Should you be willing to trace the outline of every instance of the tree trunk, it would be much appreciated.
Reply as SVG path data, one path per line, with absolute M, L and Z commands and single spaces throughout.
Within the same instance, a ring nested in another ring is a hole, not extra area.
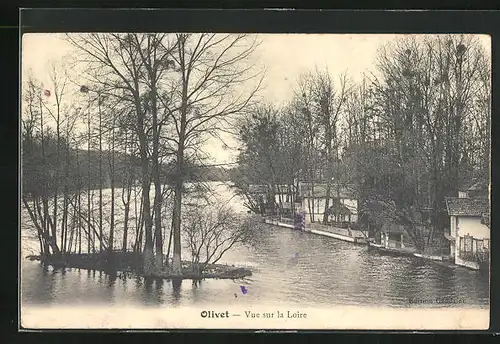
M 81 238 L 81 228 L 82 224 L 80 214 L 82 214 L 81 201 L 82 180 L 81 176 L 81 172 L 79 156 L 78 151 L 79 153 L 79 149 L 76 149 L 77 171 L 78 185 L 77 189 L 78 195 L 77 193 L 78 214 L 78 233 L 77 231 L 78 239 L 77 237 L 78 243 L 78 253 L 81 254 L 82 245 Z
M 47 179 L 46 168 L 45 143 L 44 137 L 43 114 L 43 107 L 41 97 L 40 100 L 40 127 L 42 163 L 41 169 L 42 177 L 41 193 L 43 212 L 42 223 L 41 228 L 43 241 L 44 255 L 42 259 L 45 264 L 45 259 L 48 254 L 49 256 L 49 245 L 47 239 L 49 235 L 48 220 L 49 213 L 48 200 L 46 186 Z
M 182 193 L 182 180 L 180 163 L 178 163 L 178 174 L 177 179 L 175 184 L 174 195 L 174 200 L 172 220 L 172 225 L 174 242 L 173 249 L 173 263 L 172 265 L 174 275 L 182 275 L 181 256 L 181 241 L 180 235 L 181 215 Z
M 131 173 L 130 167 L 131 161 L 129 161 L 129 154 L 127 149 L 128 147 L 128 133 L 126 130 L 125 135 L 125 161 L 126 175 L 125 184 L 122 190 L 122 200 L 124 207 L 124 226 L 122 247 L 122 251 L 124 254 L 127 252 L 128 240 L 128 227 L 130 208 L 130 202 L 132 189 L 133 177 L 133 173 Z M 124 197 L 126 191 L 126 200 Z
M 130 177 L 127 178 L 126 186 L 123 188 L 122 193 L 122 199 L 124 206 L 124 228 L 123 237 L 122 250 L 124 254 L 127 251 L 128 241 L 128 225 L 130 213 L 130 209 L 131 189 L 131 183 L 132 181 Z M 123 198 L 123 196 L 126 191 L 126 199 Z
M 134 185 L 134 204 L 135 224 L 135 241 L 133 246 L 133 250 L 134 252 L 138 252 L 138 240 L 141 221 L 140 217 L 141 217 L 142 201 L 139 207 L 139 212 L 138 209 L 137 202 L 138 196 L 138 192 L 136 187 Z
M 91 167 L 90 148 L 91 140 L 90 113 L 88 113 L 88 118 L 87 122 L 88 126 L 87 149 L 87 203 L 87 221 L 88 225 L 87 236 L 87 253 L 90 254 L 91 252 L 91 248 L 90 244 L 91 240 L 91 210 Z M 94 240 L 92 240 L 92 245 L 94 245 Z M 95 252 L 95 246 L 93 250 Z
M 38 197 L 33 197 L 32 201 L 33 203 L 33 211 L 34 213 L 38 212 L 39 216 L 35 216 L 35 221 L 32 222 L 34 222 L 37 229 L 37 233 L 40 245 L 40 254 L 43 258 L 48 249 L 46 245 L 46 241 L 44 239 L 44 231 L 43 226 L 45 221 L 41 211 L 40 208 L 40 203 Z M 26 205 L 28 210 L 29 212 L 29 209 L 27 205 Z
M 69 180 L 70 158 L 69 133 L 69 129 L 66 134 L 68 141 L 66 149 L 66 155 L 65 178 L 64 192 L 63 211 L 63 220 L 62 229 L 63 233 L 62 238 L 62 242 L 61 246 L 63 254 L 67 252 L 67 245 L 68 237 L 67 239 L 68 231 L 68 210 L 69 204 L 68 199 L 69 195 Z
M 172 238 L 173 236 L 173 232 L 171 228 L 170 232 L 168 245 L 166 254 L 164 255 L 166 256 L 165 261 L 166 266 L 169 266 L 169 259 L 171 247 Z
M 145 126 L 144 125 L 145 114 L 142 112 L 140 100 L 136 98 L 136 108 L 138 123 L 137 133 L 139 140 L 139 148 L 141 161 L 142 179 L 142 215 L 144 220 L 145 232 L 146 237 L 143 255 L 143 271 L 146 276 L 150 276 L 154 265 L 152 233 L 152 224 L 150 200 L 150 186 L 149 161 L 147 153 L 147 148 L 148 144 L 146 135 L 144 131 Z M 138 246 L 141 247 L 142 238 Z
M 143 177 L 142 189 L 143 205 L 143 214 L 146 238 L 145 239 L 145 244 L 143 254 L 143 264 L 144 274 L 148 277 L 152 272 L 154 264 L 153 250 L 152 231 L 152 222 L 150 210 L 150 200 L 149 196 L 150 188 L 150 181 L 148 175 L 149 171 L 147 158 L 142 164 L 143 173 L 145 177 Z
M 113 120 L 113 126 L 111 129 L 112 133 L 111 134 L 111 164 L 110 168 L 111 198 L 110 224 L 109 240 L 108 247 L 108 262 L 112 264 L 113 262 L 114 239 L 115 215 L 115 152 L 115 148 L 114 117 Z
M 102 200 L 103 198 L 103 182 L 102 159 L 102 120 L 101 103 L 101 98 L 99 94 L 98 104 L 99 108 L 98 107 L 99 117 L 99 234 L 100 238 L 99 243 L 99 253 L 103 252 L 103 206 Z
M 180 61 L 180 66 L 182 78 L 182 95 L 180 113 L 180 124 L 179 137 L 176 158 L 176 169 L 174 191 L 174 200 L 172 216 L 172 227 L 174 243 L 173 248 L 173 257 L 172 268 L 175 275 L 182 275 L 181 252 L 181 230 L 180 232 L 181 220 L 182 194 L 184 166 L 184 148 L 186 137 L 185 137 L 187 128 L 188 96 L 189 70 L 188 72 L 185 57 L 185 42 L 184 37 L 178 37 L 178 49 Z
M 143 255 L 143 267 L 145 276 L 150 276 L 153 271 L 154 263 L 154 257 L 152 235 L 152 227 L 151 216 L 148 209 L 147 212 L 148 214 L 145 215 L 144 225 L 145 227 L 145 235 L 146 235 L 144 248 Z M 149 199 L 147 199 L 144 203 L 143 207 L 146 208 L 150 208 Z
M 152 104 L 151 108 L 152 116 L 153 139 L 152 174 L 155 188 L 154 207 L 155 235 L 155 266 L 158 270 L 163 268 L 163 242 L 162 237 L 161 214 L 162 205 L 163 201 L 162 196 L 162 190 L 160 177 L 159 156 L 159 134 L 157 116 L 157 109 L 156 88 L 154 83 L 151 92 L 151 100 Z M 153 73 L 151 76 L 151 80 L 155 80 L 157 76 Z
M 327 171 L 326 175 L 327 181 L 326 185 L 325 202 L 323 217 L 322 223 L 326 225 L 328 222 L 328 212 L 330 204 L 329 204 L 331 196 L 331 186 L 333 174 L 332 171 L 333 166 L 332 151 L 332 140 L 333 140 L 330 126 L 328 125 L 326 129 L 327 134 L 326 135 L 326 144 L 327 164 L 326 171 Z M 339 180 L 336 180 L 338 185 Z
M 56 136 L 57 142 L 56 147 L 56 165 L 55 167 L 56 171 L 54 179 L 54 185 L 53 208 L 53 219 L 51 228 L 51 232 L 52 236 L 51 238 L 52 246 L 57 246 L 57 234 L 58 212 L 58 191 L 60 179 L 59 177 L 60 167 L 60 125 L 59 112 L 58 110 L 56 125 Z M 59 249 L 52 253 L 55 254 L 59 254 Z

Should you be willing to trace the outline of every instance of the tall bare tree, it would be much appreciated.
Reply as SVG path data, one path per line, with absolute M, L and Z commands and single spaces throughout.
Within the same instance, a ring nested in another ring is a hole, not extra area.
M 178 86 L 179 90 L 178 111 L 173 112 L 172 119 L 176 134 L 174 145 L 176 154 L 175 159 L 174 200 L 172 219 L 173 237 L 173 273 L 181 275 L 181 212 L 183 192 L 184 176 L 187 156 L 197 151 L 201 142 L 209 135 L 218 137 L 219 132 L 231 126 L 231 118 L 243 111 L 251 102 L 260 86 L 260 79 L 254 88 L 247 92 L 241 89 L 241 85 L 257 77 L 260 73 L 251 73 L 254 66 L 250 63 L 250 58 L 256 47 L 256 40 L 249 41 L 248 35 L 188 34 L 176 34 L 177 49 L 172 57 L 180 75 Z
M 154 214 L 151 213 L 150 191 L 151 179 L 155 179 L 157 186 L 159 173 L 158 160 L 158 150 L 161 125 L 164 125 L 167 117 L 159 118 L 158 114 L 159 108 L 158 97 L 166 97 L 160 86 L 160 79 L 165 71 L 171 67 L 170 56 L 171 51 L 166 34 L 89 34 L 89 35 L 67 36 L 68 40 L 82 53 L 83 61 L 88 67 L 86 75 L 89 84 L 98 86 L 102 93 L 121 102 L 121 106 L 131 105 L 134 109 L 135 121 L 133 128 L 138 140 L 142 174 L 142 205 L 141 213 L 144 220 L 145 235 L 144 258 L 144 271 L 146 275 L 150 274 L 155 264 L 154 259 L 152 232 Z M 161 199 L 157 192 L 153 207 L 160 220 Z M 162 249 L 161 242 L 157 242 L 157 250 L 160 258 Z M 157 226 L 156 231 L 161 232 L 161 227 Z M 153 167 L 149 166 L 152 159 Z M 169 111 L 163 111 L 168 115 Z
M 320 130 L 318 134 L 322 148 L 322 159 L 324 162 L 324 177 L 326 180 L 326 198 L 324 208 L 322 221 L 326 224 L 328 219 L 328 211 L 330 204 L 332 180 L 336 176 L 336 185 L 339 186 L 339 176 L 334 173 L 334 170 L 339 170 L 339 157 L 340 141 L 339 134 L 341 118 L 341 113 L 344 109 L 350 88 L 349 82 L 346 73 L 340 75 L 338 85 L 335 85 L 333 80 L 327 69 L 323 71 L 317 69 L 315 73 L 311 73 L 307 75 L 306 81 L 309 92 L 313 116 L 312 120 L 317 122 L 317 126 Z

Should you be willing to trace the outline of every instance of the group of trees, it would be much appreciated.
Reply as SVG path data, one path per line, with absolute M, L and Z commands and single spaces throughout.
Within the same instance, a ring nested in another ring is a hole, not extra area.
M 318 182 L 326 183 L 327 195 L 336 194 L 331 185 L 349 185 L 355 190 L 359 203 L 360 225 L 379 230 L 382 223 L 390 221 L 403 225 L 416 247 L 423 250 L 428 242 L 447 225 L 445 197 L 456 196 L 460 184 L 474 178 L 489 182 L 490 147 L 491 79 L 490 59 L 477 37 L 470 35 L 424 35 L 400 38 L 380 48 L 376 57 L 376 68 L 359 83 L 354 82 L 344 74 L 333 78 L 327 70 L 317 70 L 301 77 L 294 96 L 285 107 L 278 109 L 268 106 L 260 106 L 240 124 L 240 139 L 242 146 L 239 156 L 240 165 L 234 180 L 243 193 L 248 193 L 248 184 L 267 184 L 270 199 L 274 199 L 274 190 L 285 185 L 289 186 L 289 201 L 295 197 L 293 185 L 303 180 L 311 185 Z M 324 218 L 311 221 L 326 221 L 326 213 Z
M 71 252 L 105 253 L 111 259 L 116 246 L 116 231 L 120 228 L 123 250 L 132 249 L 143 254 L 143 274 L 148 275 L 169 266 L 173 274 L 181 275 L 181 226 L 194 226 L 192 221 L 181 225 L 183 201 L 188 190 L 187 182 L 196 178 L 208 156 L 203 150 L 203 144 L 211 137 L 220 138 L 220 133 L 230 127 L 234 118 L 250 105 L 260 85 L 260 74 L 248 60 L 258 44 L 248 35 L 190 34 L 93 34 L 68 34 L 65 39 L 74 47 L 75 55 L 70 66 L 52 66 L 50 86 L 43 87 L 33 76 L 24 81 L 22 129 L 22 203 L 38 233 L 40 251 L 44 257 L 62 256 Z M 229 239 L 218 244 L 220 250 L 238 240 L 240 236 L 229 235 Z M 117 195 L 121 192 L 121 218 L 117 218 Z M 170 237 L 165 255 L 166 229 L 170 227 Z M 171 242 L 173 247 L 172 265 L 169 260 Z M 111 195 L 103 191 L 109 187 Z M 130 235 L 135 239 L 130 246 Z M 216 239 L 224 237 L 223 232 Z
M 335 195 L 339 186 L 349 184 L 357 193 L 361 225 L 379 229 L 383 222 L 393 221 L 403 225 L 417 247 L 423 249 L 436 231 L 446 227 L 445 196 L 455 196 L 461 183 L 474 177 L 489 181 L 491 78 L 490 61 L 477 37 L 468 35 L 432 35 L 403 37 L 379 49 L 374 72 L 356 83 L 346 74 L 332 76 L 328 70 L 314 70 L 299 78 L 294 97 L 282 108 L 257 102 L 255 96 L 262 80 L 250 57 L 258 45 L 253 38 L 245 35 L 193 34 L 93 34 L 67 34 L 66 39 L 74 48 L 76 56 L 65 65 L 52 65 L 49 86 L 30 76 L 23 81 L 22 139 L 22 205 L 38 235 L 41 255 L 46 259 L 74 252 L 102 253 L 111 258 L 115 248 L 142 253 L 144 275 L 168 267 L 176 274 L 181 274 L 181 236 L 185 238 L 193 260 L 203 268 L 243 237 L 245 233 L 230 231 L 236 218 L 223 207 L 212 212 L 202 206 L 183 215 L 189 180 L 203 181 L 215 174 L 225 178 L 229 175 L 241 192 L 249 195 L 250 184 L 266 185 L 270 199 L 275 199 L 274 192 L 288 195 L 281 202 L 294 202 L 299 181 L 326 184 L 326 195 Z M 232 130 L 236 126 L 241 144 L 237 166 L 230 174 L 206 164 L 207 154 L 203 149 L 206 140 Z M 258 211 L 258 203 L 249 202 L 250 209 Z M 314 198 L 309 198 L 308 207 L 314 208 Z

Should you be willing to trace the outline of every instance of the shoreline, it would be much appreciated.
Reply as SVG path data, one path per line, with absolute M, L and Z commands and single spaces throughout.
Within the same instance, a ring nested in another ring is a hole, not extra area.
M 357 237 L 351 237 L 337 233 L 333 233 L 325 230 L 311 229 L 306 227 L 303 232 L 329 237 L 346 242 L 349 242 L 353 244 L 367 246 L 369 250 L 373 250 L 381 254 L 396 256 L 418 258 L 437 265 L 453 269 L 462 267 L 474 271 L 478 271 L 481 269 L 474 269 L 465 265 L 460 265 L 449 262 L 445 256 L 430 255 L 418 252 L 414 250 L 391 248 L 387 248 L 366 239 L 362 240 L 357 240 Z M 296 230 L 294 226 L 285 222 L 282 222 L 272 218 L 261 216 L 261 222 L 268 225 Z
M 195 272 L 195 265 L 189 261 L 182 261 L 182 275 L 175 274 L 166 266 L 160 271 L 154 269 L 150 275 L 145 275 L 140 267 L 130 265 L 122 263 L 121 265 L 115 264 L 110 264 L 105 255 L 93 254 L 66 254 L 63 260 L 56 260 L 43 262 L 40 255 L 29 255 L 25 257 L 26 260 L 35 261 L 55 269 L 81 269 L 91 271 L 100 271 L 110 275 L 122 273 L 127 274 L 132 274 L 138 277 L 171 280 L 194 280 L 192 281 L 207 279 L 239 279 L 252 276 L 252 272 L 250 269 L 226 264 L 208 264 L 201 274 Z M 119 254 L 115 253 L 116 255 L 114 261 L 117 261 Z

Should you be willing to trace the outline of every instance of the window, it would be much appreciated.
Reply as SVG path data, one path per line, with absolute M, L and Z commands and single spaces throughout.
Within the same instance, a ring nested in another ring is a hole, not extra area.
M 480 251 L 484 249 L 484 241 L 482 240 L 475 239 L 476 245 L 476 251 Z
M 476 247 L 475 256 L 477 261 L 479 262 L 483 262 L 488 261 L 489 257 L 489 239 L 476 239 Z
M 460 238 L 460 242 L 459 257 L 465 260 L 471 261 L 475 261 L 477 257 L 476 256 L 478 255 L 473 252 L 473 244 L 474 240 L 472 236 L 468 235 L 465 236 Z
M 476 247 L 477 251 L 489 251 L 490 245 L 490 240 L 488 239 L 478 239 L 480 240 L 476 240 Z
M 462 237 L 460 239 L 460 251 L 465 252 L 472 252 L 473 238 L 474 237 L 470 236 L 466 235 L 468 236 Z

